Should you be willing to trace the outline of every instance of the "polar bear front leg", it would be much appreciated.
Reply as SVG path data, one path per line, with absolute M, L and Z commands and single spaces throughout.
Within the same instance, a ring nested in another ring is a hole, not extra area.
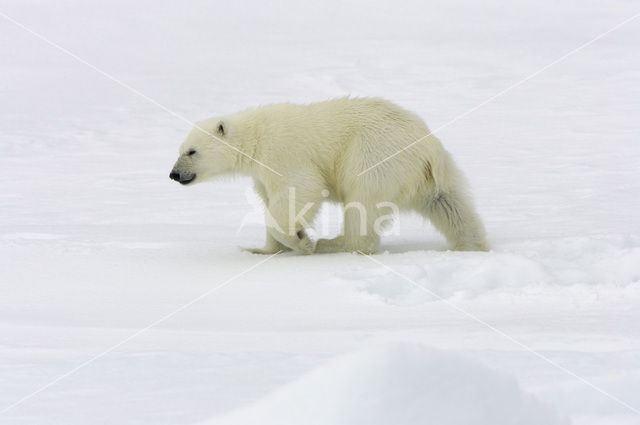
M 283 245 L 286 250 L 294 250 L 303 254 L 312 254 L 314 251 L 314 243 L 308 236 L 304 229 L 300 228 L 293 235 L 286 231 L 281 231 L 278 227 L 272 226 L 267 229 L 267 231 L 276 243 Z
M 267 221 L 267 230 L 270 236 L 276 241 L 284 246 L 303 254 L 310 254 L 314 252 L 314 243 L 309 237 L 305 229 L 312 222 L 319 208 L 320 203 L 306 200 L 304 196 L 291 197 L 287 194 L 280 193 L 269 198 L 268 214 Z
M 269 204 L 269 198 L 265 186 L 258 180 L 254 180 L 254 187 L 256 192 L 262 200 L 265 206 L 265 222 L 267 226 L 265 244 L 264 248 L 243 248 L 243 250 L 256 254 L 270 255 L 285 251 L 289 251 L 292 249 L 282 244 L 275 239 L 270 232 L 268 227 L 271 219 L 270 214 L 267 208 Z
M 282 244 L 275 239 L 271 234 L 267 227 L 266 236 L 266 240 L 264 248 L 246 248 L 245 250 L 249 252 L 254 254 L 258 254 L 269 255 L 292 250 L 289 247 Z

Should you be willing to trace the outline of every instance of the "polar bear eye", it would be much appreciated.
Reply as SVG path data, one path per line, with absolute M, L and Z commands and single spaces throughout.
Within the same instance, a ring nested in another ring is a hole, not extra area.
M 195 154 L 196 152 L 196 151 L 192 149 L 188 151 L 187 154 L 189 156 L 191 156 Z

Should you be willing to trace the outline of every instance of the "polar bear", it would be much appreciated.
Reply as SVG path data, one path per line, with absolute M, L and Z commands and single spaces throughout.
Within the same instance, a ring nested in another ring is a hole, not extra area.
M 394 205 L 400 211 L 415 211 L 427 218 L 447 239 L 455 250 L 488 250 L 484 227 L 469 196 L 465 179 L 448 153 L 419 116 L 388 101 L 378 98 L 353 98 L 347 97 L 304 105 L 287 103 L 268 105 L 202 121 L 197 124 L 180 147 L 178 159 L 170 173 L 170 178 L 184 185 L 197 183 L 224 174 L 246 175 L 253 178 L 256 190 L 264 202 L 267 231 L 265 248 L 249 250 L 254 253 L 271 254 L 290 249 L 302 253 L 347 251 L 367 254 L 376 252 L 379 247 L 382 215 L 387 211 L 380 205 Z M 321 239 L 314 243 L 306 231 L 324 201 L 343 203 L 344 221 L 341 235 L 333 239 Z

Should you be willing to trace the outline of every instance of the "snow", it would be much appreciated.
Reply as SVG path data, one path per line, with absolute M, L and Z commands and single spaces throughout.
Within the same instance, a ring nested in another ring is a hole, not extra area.
M 464 412 L 485 412 L 496 416 L 473 424 L 527 423 L 561 423 L 566 416 L 576 425 L 640 425 L 640 148 L 640 19 L 632 20 L 437 133 L 469 177 L 494 250 L 488 253 L 452 253 L 430 225 L 413 216 L 402 216 L 396 229 L 383 239 L 383 252 L 370 258 L 349 254 L 306 256 L 284 254 L 266 260 L 237 248 L 262 246 L 264 231 L 258 205 L 246 178 L 182 188 L 167 177 L 189 125 L 0 16 L 0 424 L 161 424 L 273 422 L 284 416 L 297 423 L 391 423 L 415 411 L 414 423 L 464 423 Z M 639 12 L 635 2 L 623 0 L 607 2 L 470 1 L 328 2 L 222 3 L 35 1 L 1 0 L 0 11 L 191 121 L 256 105 L 282 101 L 306 102 L 344 95 L 382 96 L 419 113 L 434 130 Z M 324 209 L 317 233 L 334 234 L 339 226 L 336 207 Z
M 420 424 L 431 423 L 444 425 L 482 423 L 499 425 L 518 424 L 540 424 L 551 425 L 568 423 L 567 418 L 562 418 L 548 408 L 521 392 L 513 379 L 449 353 L 434 351 L 416 345 L 389 344 L 362 350 L 332 361 L 269 395 L 248 408 L 224 416 L 207 424 L 342 424 L 364 423 L 369 424 Z

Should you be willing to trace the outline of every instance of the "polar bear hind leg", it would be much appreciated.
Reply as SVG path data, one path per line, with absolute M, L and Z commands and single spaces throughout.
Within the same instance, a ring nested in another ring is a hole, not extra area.
M 425 204 L 420 212 L 431 221 L 435 228 L 445 236 L 454 250 L 467 251 L 487 251 L 489 248 L 486 240 L 484 227 L 471 202 L 464 194 L 453 192 L 439 192 Z

